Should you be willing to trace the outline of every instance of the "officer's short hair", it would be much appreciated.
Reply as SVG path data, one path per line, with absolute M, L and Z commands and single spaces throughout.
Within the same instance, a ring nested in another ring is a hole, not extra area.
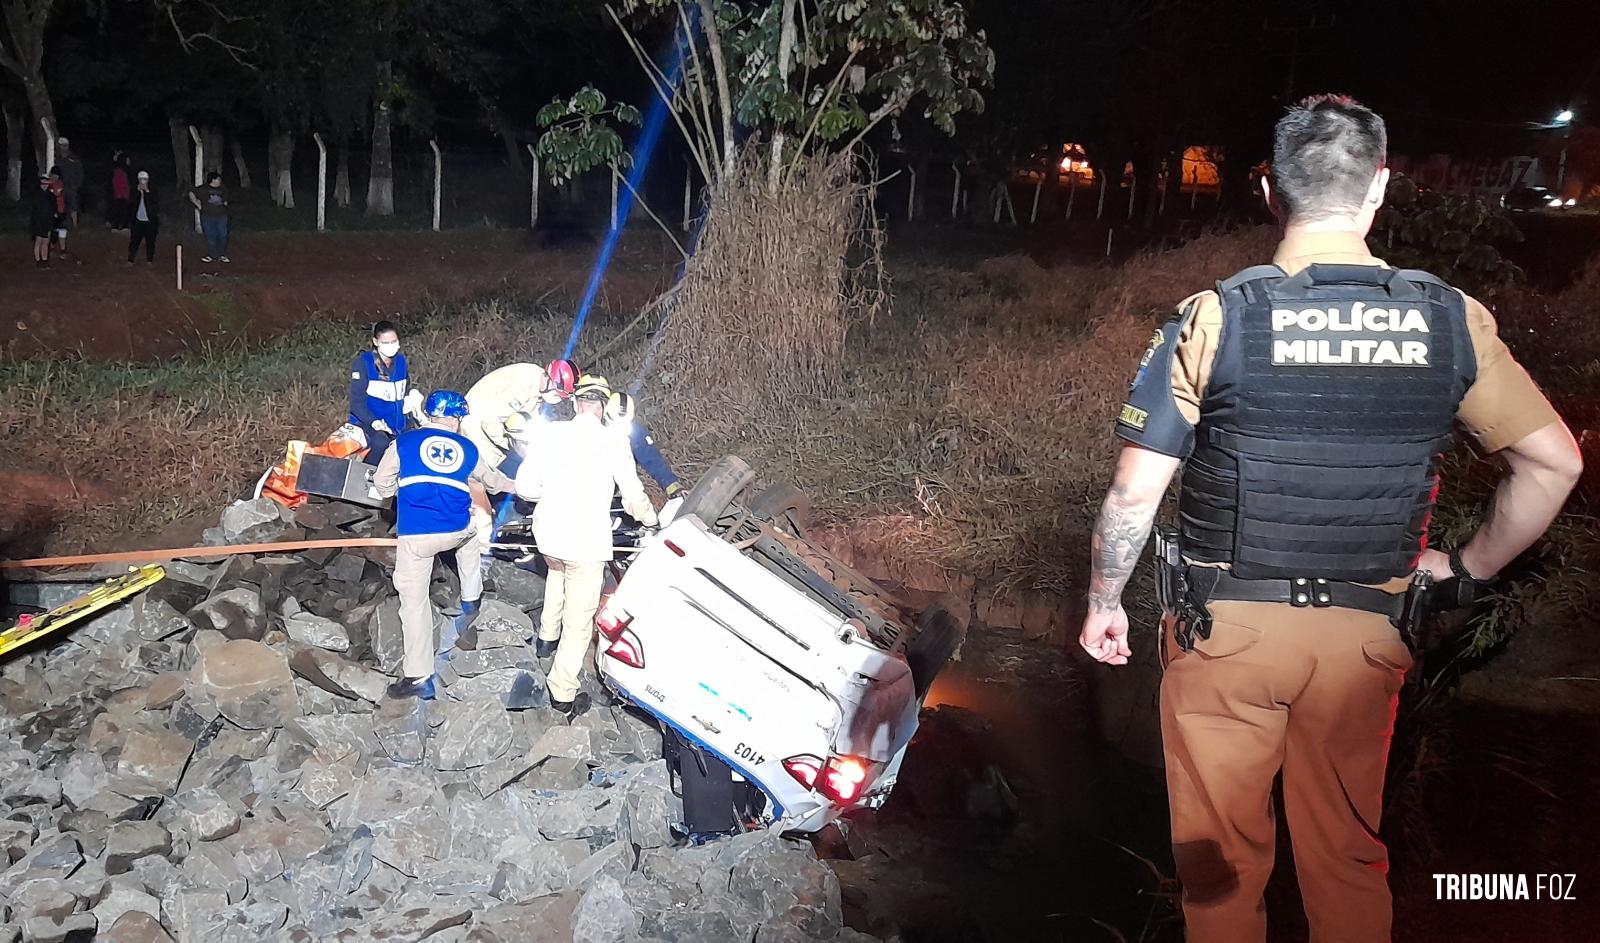
M 1301 220 L 1312 220 L 1359 210 L 1374 176 L 1386 162 L 1387 136 L 1383 118 L 1352 98 L 1342 95 L 1319 95 L 1306 98 L 1291 107 L 1275 126 L 1272 180 L 1281 208 L 1291 217 Z
M 376 338 L 386 333 L 393 332 L 398 335 L 398 331 L 396 326 L 392 321 L 386 320 L 380 320 L 374 324 L 372 331 L 372 337 Z

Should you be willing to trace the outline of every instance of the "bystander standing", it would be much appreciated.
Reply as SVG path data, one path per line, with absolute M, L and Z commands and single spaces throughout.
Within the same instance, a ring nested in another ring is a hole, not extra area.
M 220 172 L 210 171 L 207 175 L 205 185 L 191 189 L 188 200 L 200 211 L 202 229 L 207 243 L 207 253 L 200 261 L 207 263 L 215 261 L 226 263 L 231 261 L 228 255 L 229 229 L 228 198 Z
M 141 169 L 137 174 L 137 186 L 132 192 L 130 200 L 130 236 L 128 259 L 130 264 L 134 262 L 142 241 L 145 247 L 147 263 L 154 263 L 156 240 L 159 229 L 159 206 L 158 195 L 150 183 L 150 173 Z

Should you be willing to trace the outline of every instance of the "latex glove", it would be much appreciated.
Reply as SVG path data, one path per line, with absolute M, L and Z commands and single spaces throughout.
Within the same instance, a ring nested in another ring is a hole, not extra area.
M 672 498 L 665 503 L 658 514 L 659 526 L 664 528 L 674 520 L 685 500 L 681 495 Z
M 393 431 L 385 420 L 375 420 L 372 424 L 373 430 L 384 432 L 392 435 Z
M 403 401 L 403 412 L 416 418 L 420 423 L 424 418 L 422 413 L 424 402 L 424 398 L 420 391 L 414 389 L 408 391 Z

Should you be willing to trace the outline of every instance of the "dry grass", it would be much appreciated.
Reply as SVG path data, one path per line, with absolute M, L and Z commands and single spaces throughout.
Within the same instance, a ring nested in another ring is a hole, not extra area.
M 700 404 L 739 410 L 770 408 L 796 398 L 836 395 L 843 391 L 845 353 L 851 325 L 872 318 L 880 304 L 881 253 L 871 211 L 871 189 L 857 182 L 857 163 L 848 155 L 802 159 L 793 176 L 774 189 L 766 184 L 766 166 L 752 147 L 715 194 L 691 261 L 668 303 L 672 309 L 661 330 L 657 363 L 671 365 L 661 373 L 657 390 L 678 410 Z
M 348 384 L 343 368 L 362 343 L 362 331 L 347 324 L 321 323 L 259 349 L 154 365 L 114 365 L 53 361 L 21 361 L 0 366 L 0 450 L 20 458 L 13 467 L 52 474 L 73 483 L 66 492 L 79 496 L 76 506 L 51 512 L 61 515 L 43 547 L 55 550 L 114 547 L 117 541 L 141 540 L 192 514 L 210 514 L 248 491 L 290 438 L 320 438 L 345 420 Z M 570 317 L 545 310 L 513 313 L 514 305 L 493 301 L 419 314 L 406 325 L 405 343 L 413 377 L 425 386 L 464 389 L 487 370 L 515 359 L 548 359 L 564 340 Z

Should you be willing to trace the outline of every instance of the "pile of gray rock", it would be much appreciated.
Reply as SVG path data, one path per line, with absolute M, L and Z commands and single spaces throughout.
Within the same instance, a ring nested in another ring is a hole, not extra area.
M 0 666 L 0 942 L 230 943 L 427 940 L 445 943 L 870 940 L 842 925 L 839 881 L 807 845 L 762 830 L 689 847 L 671 828 L 682 812 L 671 790 L 659 733 L 647 719 L 621 707 L 595 707 L 569 723 L 550 707 L 540 665 L 527 644 L 543 593 L 538 576 L 494 562 L 473 649 L 450 651 L 434 702 L 385 700 L 402 652 L 397 607 L 385 571 L 392 549 L 359 548 L 171 563 L 165 581 Z M 386 526 L 364 509 L 329 502 L 282 512 L 268 501 L 228 508 L 210 543 L 381 534 Z M 71 582 L 14 583 L 13 602 L 49 607 L 88 588 L 81 573 Z M 455 589 L 442 567 L 435 586 L 441 625 L 450 618 Z

